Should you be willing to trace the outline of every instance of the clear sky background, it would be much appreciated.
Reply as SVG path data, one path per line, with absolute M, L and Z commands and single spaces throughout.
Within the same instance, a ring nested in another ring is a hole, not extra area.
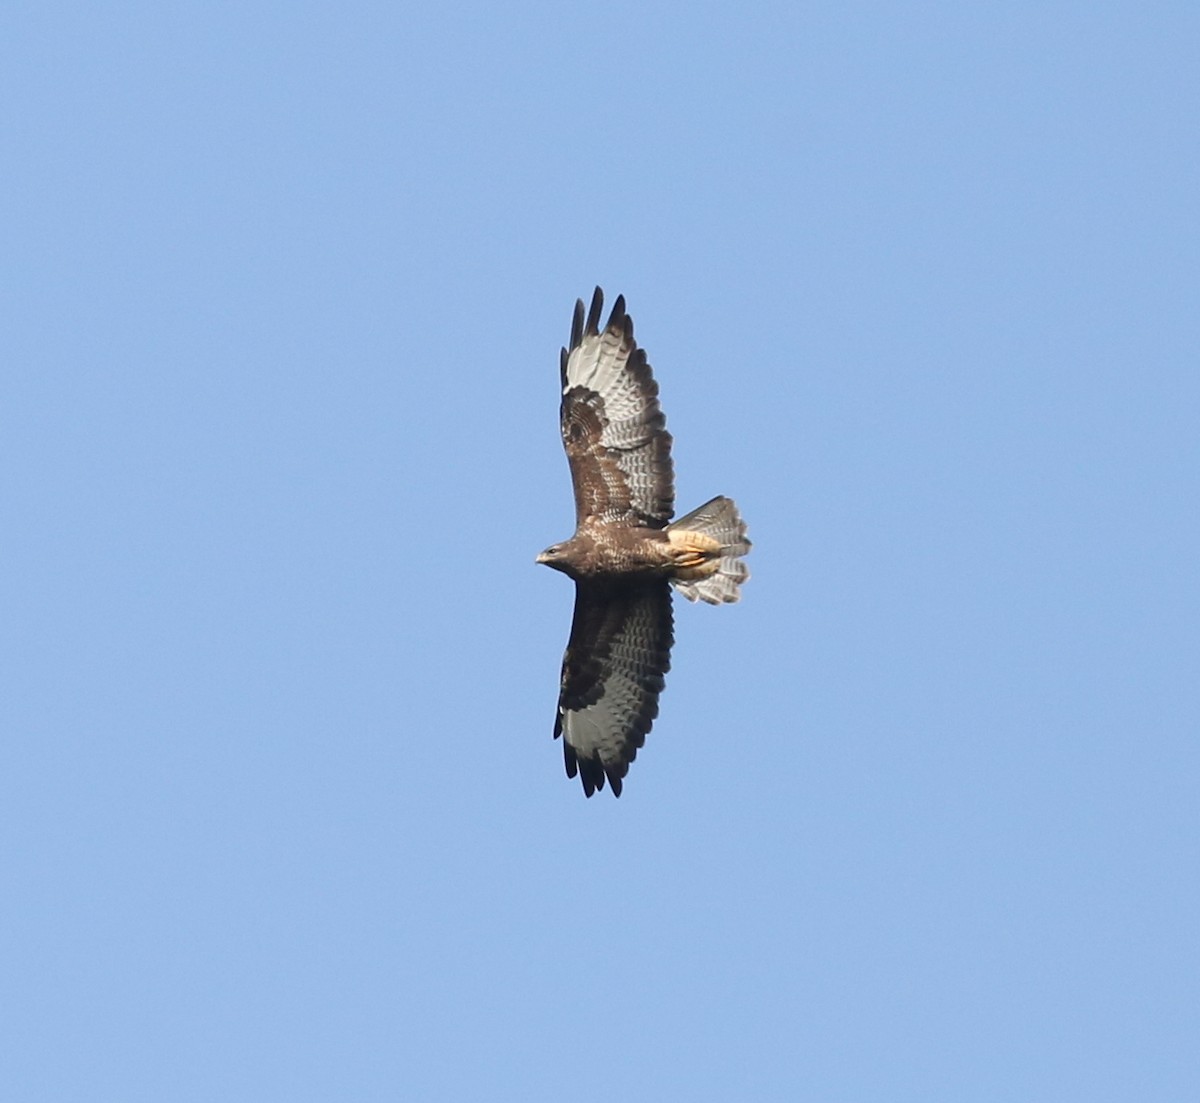
M 4 1096 L 39 1101 L 565 1100 L 1072 1101 L 1200 1100 L 1200 582 L 1200 9 L 1190 3 L 509 4 L 61 3 L 9 3 L 0 19 L 3 562 L 2 971 Z M 662 387 L 683 511 L 720 492 L 737 498 L 756 542 L 740 606 L 676 606 L 678 640 L 660 717 L 619 801 L 568 782 L 551 730 L 572 586 L 532 558 L 571 530 L 574 509 L 557 427 L 557 363 L 574 302 L 598 284 L 625 296 Z

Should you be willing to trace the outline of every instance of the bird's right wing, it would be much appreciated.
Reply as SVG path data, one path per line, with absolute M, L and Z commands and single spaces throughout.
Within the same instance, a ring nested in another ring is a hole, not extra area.
M 578 772 L 588 798 L 608 781 L 614 795 L 619 797 L 628 769 L 658 713 L 658 701 L 670 663 L 673 627 L 670 587 L 665 580 L 627 584 L 577 581 L 573 625 L 564 658 L 554 735 L 562 737 L 567 775 L 574 778 Z

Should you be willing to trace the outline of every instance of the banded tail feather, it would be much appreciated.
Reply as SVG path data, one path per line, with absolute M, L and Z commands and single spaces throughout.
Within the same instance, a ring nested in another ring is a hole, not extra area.
M 672 585 L 690 601 L 702 600 L 711 604 L 738 602 L 740 596 L 740 585 L 749 578 L 749 571 L 741 557 L 748 553 L 752 545 L 746 535 L 746 527 L 732 499 L 718 496 L 667 526 L 668 538 L 686 554 L 693 551 L 697 554 L 679 574 L 671 579 Z M 705 561 L 696 566 L 697 558 Z

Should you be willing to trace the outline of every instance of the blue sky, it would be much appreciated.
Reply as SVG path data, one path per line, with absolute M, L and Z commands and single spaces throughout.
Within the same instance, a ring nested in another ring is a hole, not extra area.
M 1 18 L 3 418 L 3 981 L 10 1097 L 34 1101 L 502 1100 L 1165 1101 L 1198 1099 L 1200 656 L 1198 18 L 1193 4 L 461 5 L 10 4 Z M 532 557 L 572 528 L 571 492 L 557 434 L 557 359 L 574 304 L 597 284 L 625 296 L 658 377 L 675 447 L 680 510 L 723 492 L 738 500 L 756 544 L 742 604 L 718 609 L 677 604 L 677 642 L 660 718 L 618 801 L 568 782 L 550 730 L 572 589 Z

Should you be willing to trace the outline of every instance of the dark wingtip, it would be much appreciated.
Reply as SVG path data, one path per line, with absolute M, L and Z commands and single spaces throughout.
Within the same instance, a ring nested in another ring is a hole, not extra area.
M 612 328 L 615 326 L 622 326 L 628 324 L 628 318 L 626 314 L 626 304 L 623 294 L 617 296 L 610 315 L 608 323 L 608 328 Z
M 584 330 L 584 306 L 581 299 L 577 299 L 574 310 L 571 333 L 570 347 L 572 350 L 578 347 L 581 342 Z
M 585 332 L 591 336 L 599 333 L 598 327 L 603 305 L 603 290 L 597 285 L 595 289 L 588 313 Z M 577 309 L 577 314 L 582 310 L 581 301 Z
M 578 758 L 578 768 L 579 776 L 583 786 L 586 797 L 590 798 L 595 792 L 604 788 L 605 782 L 605 773 L 598 757 Z M 573 772 L 570 776 L 574 776 Z
M 631 345 L 635 344 L 633 337 L 633 320 L 627 313 L 625 300 L 623 294 L 616 298 L 606 327 L 608 331 L 618 330 L 623 333 L 625 341 Z

